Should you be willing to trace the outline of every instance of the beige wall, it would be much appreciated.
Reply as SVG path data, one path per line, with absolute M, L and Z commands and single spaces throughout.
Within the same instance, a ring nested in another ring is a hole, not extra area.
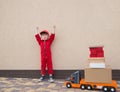
M 84 68 L 87 62 L 89 55 L 89 51 L 88 47 L 91 45 L 104 45 L 106 63 L 110 65 L 114 69 L 120 69 L 120 0 L 0 0 L 0 70 L 6 69 L 10 69 L 12 70 L 16 69 L 20 70 L 24 69 L 28 70 L 35 69 L 39 69 L 39 47 L 34 37 L 35 31 L 36 26 L 39 26 L 41 30 L 43 29 L 47 29 L 52 32 L 53 30 L 52 26 L 55 24 L 57 26 L 56 33 L 56 38 L 53 45 L 52 44 L 53 57 L 54 69 L 80 69 Z

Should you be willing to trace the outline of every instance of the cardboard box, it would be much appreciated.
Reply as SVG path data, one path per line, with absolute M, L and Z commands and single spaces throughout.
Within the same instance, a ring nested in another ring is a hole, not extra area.
M 104 62 L 102 63 L 103 62 L 99 63 L 92 62 L 90 63 L 89 64 L 89 68 L 105 68 L 106 66 Z
M 92 62 L 92 63 L 95 62 L 96 63 L 105 62 L 105 58 L 90 58 L 88 59 L 89 63 Z
M 100 69 L 92 68 L 85 68 L 85 74 L 84 72 L 85 76 L 85 81 L 87 82 L 91 82 L 104 83 L 111 83 L 112 81 L 112 73 L 111 68 L 98 68 Z
M 104 53 L 103 46 L 91 46 L 93 47 L 89 47 L 90 53 L 90 57 L 93 58 L 100 57 L 104 57 Z

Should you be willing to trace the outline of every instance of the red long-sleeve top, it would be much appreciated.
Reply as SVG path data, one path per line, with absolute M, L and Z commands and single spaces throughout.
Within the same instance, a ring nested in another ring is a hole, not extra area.
M 51 34 L 49 39 L 44 41 L 43 39 L 42 41 L 39 34 L 36 34 L 35 36 L 38 43 L 39 43 L 41 50 L 41 58 L 49 57 L 47 58 L 51 57 L 51 45 L 55 37 L 55 34 Z

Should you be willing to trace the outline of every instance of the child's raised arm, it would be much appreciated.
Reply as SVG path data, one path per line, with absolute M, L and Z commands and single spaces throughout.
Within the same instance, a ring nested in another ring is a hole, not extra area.
M 35 37 L 39 44 L 40 44 L 41 40 L 40 36 L 38 30 L 39 32 L 39 27 L 36 27 L 36 31 L 34 32 L 36 32 Z
M 53 27 L 53 34 L 55 34 L 56 28 L 55 24 Z

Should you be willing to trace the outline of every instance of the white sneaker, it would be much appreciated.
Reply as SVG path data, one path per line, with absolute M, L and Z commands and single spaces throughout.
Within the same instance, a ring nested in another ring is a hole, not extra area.
M 51 83 L 54 83 L 54 80 L 52 76 L 49 76 L 49 80 L 47 80 Z
M 45 76 L 41 76 L 39 80 L 38 81 L 40 82 L 44 80 L 45 78 Z

